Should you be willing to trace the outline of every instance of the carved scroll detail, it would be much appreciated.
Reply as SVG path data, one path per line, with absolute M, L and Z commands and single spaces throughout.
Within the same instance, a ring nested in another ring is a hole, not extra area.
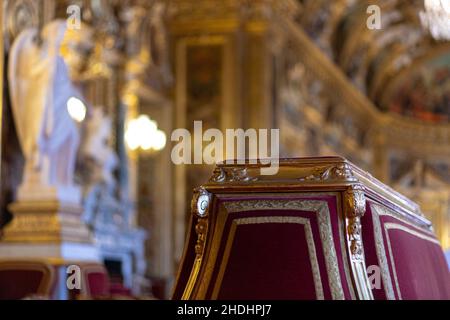
M 352 259 L 359 260 L 364 259 L 362 244 L 361 233 L 361 223 L 360 218 L 364 215 L 366 207 L 366 202 L 364 194 L 364 190 L 363 186 L 358 184 L 350 187 L 345 193 L 345 211 L 347 223 L 347 231 L 351 254 L 352 254 Z
M 230 168 L 215 167 L 213 174 L 209 181 L 212 182 L 242 182 L 257 181 L 258 179 L 249 175 L 246 167 L 241 168 L 239 167 Z
M 208 223 L 207 219 L 203 218 L 199 218 L 197 223 L 195 227 L 195 229 L 197 236 L 197 242 L 195 246 L 196 259 L 200 259 L 202 257 L 205 243 L 207 227 L 208 227 Z
M 298 179 L 301 181 L 357 181 L 356 177 L 354 176 L 352 171 L 350 167 L 347 163 L 343 163 L 335 165 L 326 167 L 317 167 L 314 173 L 305 177 Z
M 367 275 L 365 262 L 364 251 L 362 240 L 361 225 L 361 218 L 365 214 L 366 206 L 366 201 L 364 193 L 364 186 L 360 184 L 351 185 L 345 192 L 344 197 L 345 223 L 347 240 L 347 246 L 349 251 L 351 267 L 355 284 L 358 299 L 369 300 L 373 299 L 371 288 Z
M 344 182 L 357 182 L 357 179 L 354 175 L 350 165 L 347 163 L 340 163 L 338 164 L 317 166 L 309 168 L 309 172 L 304 175 L 297 178 L 300 182 L 331 182 L 335 181 Z M 219 166 L 214 169 L 213 174 L 209 181 L 213 183 L 238 182 L 250 182 L 259 181 L 258 177 L 250 175 L 247 167 L 223 167 Z

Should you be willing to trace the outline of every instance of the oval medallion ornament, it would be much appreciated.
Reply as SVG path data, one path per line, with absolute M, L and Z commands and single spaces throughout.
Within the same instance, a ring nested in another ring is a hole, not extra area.
M 198 197 L 197 206 L 197 211 L 199 216 L 205 216 L 209 203 L 209 196 L 206 194 L 202 194 Z

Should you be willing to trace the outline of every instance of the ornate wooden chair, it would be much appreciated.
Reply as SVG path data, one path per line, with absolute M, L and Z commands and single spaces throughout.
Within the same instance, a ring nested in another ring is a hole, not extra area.
M 418 206 L 342 158 L 336 157 L 281 159 L 278 173 L 270 176 L 260 174 L 261 163 L 240 165 L 218 164 L 209 182 L 196 190 L 192 202 L 192 215 L 184 253 L 173 295 L 173 299 L 328 299 L 445 298 L 449 298 L 450 278 L 442 250 L 432 232 L 430 224 L 420 213 Z M 365 268 L 370 265 L 379 266 L 382 288 L 372 288 L 373 281 L 369 279 Z
M 30 297 L 37 297 L 52 298 L 53 291 L 55 287 L 56 278 L 55 275 L 55 271 L 51 265 L 45 262 L 40 261 L 12 260 L 7 260 L 3 261 L 0 261 L 0 299 L 15 300 Z

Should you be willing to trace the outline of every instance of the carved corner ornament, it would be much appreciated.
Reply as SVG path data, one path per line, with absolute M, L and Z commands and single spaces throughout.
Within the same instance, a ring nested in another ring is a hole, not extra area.
M 197 220 L 195 227 L 195 231 L 197 236 L 197 241 L 195 247 L 195 258 L 192 270 L 188 281 L 182 296 L 183 300 L 191 299 L 195 283 L 197 282 L 197 278 L 200 271 L 208 228 L 208 217 L 211 200 L 211 195 L 203 186 L 198 188 L 194 189 L 194 194 L 191 203 L 191 212 Z
M 363 244 L 362 242 L 361 219 L 364 215 L 366 210 L 366 200 L 364 192 L 364 186 L 361 184 L 352 184 L 344 193 L 345 226 L 346 227 L 347 245 L 350 256 L 350 261 L 357 294 L 359 299 L 364 300 L 372 300 L 373 298 L 371 288 L 366 269 Z
M 356 182 L 357 180 L 353 173 L 349 164 L 345 163 L 324 167 L 319 167 L 315 168 L 313 173 L 305 177 L 298 179 L 303 182 L 306 181 L 343 181 Z

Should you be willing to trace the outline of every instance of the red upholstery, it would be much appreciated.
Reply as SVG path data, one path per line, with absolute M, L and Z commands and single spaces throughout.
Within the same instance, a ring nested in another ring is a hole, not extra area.
M 336 196 L 326 194 L 308 197 L 304 195 L 279 196 L 253 195 L 228 198 L 218 201 L 216 209 L 229 203 L 244 203 L 249 200 L 255 206 L 264 206 L 265 201 L 282 204 L 292 201 L 307 208 L 314 202 L 314 206 L 307 210 L 295 210 L 295 206 L 287 208 L 262 208 L 258 210 L 229 211 L 220 243 L 217 258 L 205 299 L 280 299 L 350 299 L 349 280 L 344 270 L 341 242 L 343 235 L 339 231 L 338 218 L 336 212 Z M 326 254 L 320 232 L 317 204 L 322 207 L 329 223 L 326 227 L 331 231 L 333 241 L 330 245 L 334 255 L 334 260 L 331 253 Z M 326 259 L 336 271 L 337 278 L 335 282 L 338 289 L 332 294 L 330 277 Z M 311 237 L 313 252 L 308 246 L 307 236 Z M 307 233 L 305 221 L 311 230 Z M 316 290 L 314 278 L 320 287 Z M 315 273 L 313 267 L 314 260 L 316 265 Z
M 54 272 L 52 267 L 44 262 L 26 261 L 2 261 L 0 264 L 0 299 L 6 299 L 10 300 L 21 299 L 31 296 L 38 296 L 51 297 L 52 292 L 54 285 Z
M 82 273 L 84 277 L 85 289 L 81 291 L 83 296 L 92 298 L 96 299 L 100 299 L 111 298 L 115 296 L 124 296 L 131 297 L 132 295 L 131 290 L 123 286 L 122 279 L 111 279 L 106 269 L 103 265 L 97 264 L 83 264 L 80 265 Z
M 450 299 L 450 275 L 442 248 L 433 233 L 396 215 L 392 211 L 372 202 L 368 202 L 365 216 L 362 221 L 363 237 L 367 265 L 379 265 L 384 276 L 381 289 L 373 289 L 374 299 Z M 378 244 L 379 250 L 375 241 L 379 237 L 383 241 Z
M 104 296 L 109 294 L 109 282 L 108 275 L 102 272 L 90 272 L 86 275 L 89 288 L 89 295 L 92 296 Z
M 280 159 L 278 172 L 273 175 L 262 175 L 262 163 L 233 164 L 229 163 L 218 164 L 208 182 L 194 192 L 189 232 L 173 295 L 174 299 L 401 299 L 450 299 L 450 276 L 442 250 L 432 231 L 430 222 L 422 217 L 418 205 L 401 195 L 344 159 L 337 157 Z M 380 289 L 372 288 L 365 268 L 378 265 L 382 280 Z
M 316 299 L 311 262 L 303 257 L 308 257 L 308 247 L 305 234 L 305 226 L 298 224 L 265 223 L 265 224 L 244 225 L 236 230 L 230 256 L 218 297 L 220 299 Z M 269 215 L 281 217 L 290 215 L 297 216 L 306 216 L 299 212 L 279 212 Z M 264 212 L 253 212 L 247 215 L 238 216 L 264 217 Z
M 106 297 L 110 295 L 110 283 L 109 276 L 106 269 L 103 265 L 97 264 L 81 264 L 80 266 L 83 278 L 82 295 L 95 298 L 98 297 Z
M 113 295 L 127 296 L 130 297 L 132 296 L 131 290 L 125 287 L 124 286 L 122 283 L 111 283 L 110 290 L 110 294 Z
M 217 298 L 222 299 L 316 299 L 317 295 L 314 285 L 313 272 L 310 260 L 304 258 L 309 256 L 306 238 L 305 226 L 301 224 L 289 223 L 259 223 L 240 226 L 236 231 L 227 268 L 224 273 L 223 284 Z M 229 229 L 230 222 L 235 219 L 249 217 L 303 217 L 310 221 L 318 260 L 321 279 L 323 284 L 324 297 L 330 299 L 331 295 L 322 246 L 320 239 L 316 213 L 304 211 L 284 210 L 261 210 L 231 214 L 227 225 Z M 230 232 L 225 231 L 225 239 Z

